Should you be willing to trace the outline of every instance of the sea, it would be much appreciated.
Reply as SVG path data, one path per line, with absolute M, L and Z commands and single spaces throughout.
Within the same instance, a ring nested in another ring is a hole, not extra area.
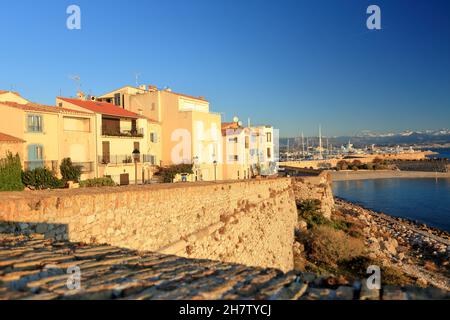
M 423 150 L 429 150 L 435 152 L 439 153 L 438 154 L 426 156 L 429 158 L 443 158 L 450 159 L 450 148 L 429 148 Z
M 357 204 L 372 210 L 398 217 L 406 218 L 416 221 L 450 232 L 450 178 L 402 178 L 391 178 L 389 179 L 381 179 L 350 181 L 338 181 L 333 183 L 334 194 L 339 197 Z M 450 148 L 430 149 L 440 154 L 431 157 L 450 159 Z

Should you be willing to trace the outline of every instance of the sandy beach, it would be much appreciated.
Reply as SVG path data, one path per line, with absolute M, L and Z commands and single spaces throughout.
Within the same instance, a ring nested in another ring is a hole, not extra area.
M 402 171 L 381 170 L 377 171 L 361 171 L 332 171 L 331 174 L 333 181 L 341 181 L 360 180 L 377 179 L 400 178 L 446 178 L 450 179 L 450 172 L 445 173 L 435 172 Z

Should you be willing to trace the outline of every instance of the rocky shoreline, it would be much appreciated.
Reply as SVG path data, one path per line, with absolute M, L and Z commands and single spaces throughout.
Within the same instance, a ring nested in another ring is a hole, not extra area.
M 360 223 L 369 257 L 381 261 L 385 264 L 396 267 L 406 274 L 417 279 L 417 283 L 422 286 L 432 286 L 450 291 L 450 234 L 442 230 L 436 229 L 414 221 L 393 217 L 383 213 L 376 212 L 338 198 L 336 198 L 336 209 L 345 217 L 350 218 Z

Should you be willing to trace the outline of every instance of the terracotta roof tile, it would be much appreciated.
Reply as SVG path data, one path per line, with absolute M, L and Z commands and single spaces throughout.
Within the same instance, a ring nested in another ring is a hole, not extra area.
M 142 118 L 142 116 L 130 111 L 121 108 L 117 106 L 110 103 L 95 101 L 88 101 L 69 98 L 59 97 L 57 98 L 61 100 L 78 106 L 94 112 L 106 115 L 118 116 L 122 117 L 133 118 Z
M 64 108 L 53 106 L 43 105 L 31 103 L 25 104 L 21 104 L 13 102 L 1 102 L 0 100 L 0 105 L 4 105 L 20 109 L 27 111 L 43 112 L 62 113 L 80 114 L 84 114 L 88 115 L 91 113 L 80 111 Z
M 3 133 L 0 132 L 0 142 L 8 142 L 21 143 L 25 142 L 25 141 L 19 138 Z

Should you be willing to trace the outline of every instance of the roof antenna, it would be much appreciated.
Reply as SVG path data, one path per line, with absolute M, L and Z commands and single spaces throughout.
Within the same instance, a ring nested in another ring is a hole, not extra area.
M 136 86 L 138 89 L 139 85 L 139 78 L 141 74 L 137 72 L 135 72 L 135 80 Z
M 76 75 L 69 75 L 69 78 L 75 82 L 77 86 L 77 93 L 80 92 L 81 92 L 81 88 L 82 84 L 81 85 L 81 80 L 80 76 Z

